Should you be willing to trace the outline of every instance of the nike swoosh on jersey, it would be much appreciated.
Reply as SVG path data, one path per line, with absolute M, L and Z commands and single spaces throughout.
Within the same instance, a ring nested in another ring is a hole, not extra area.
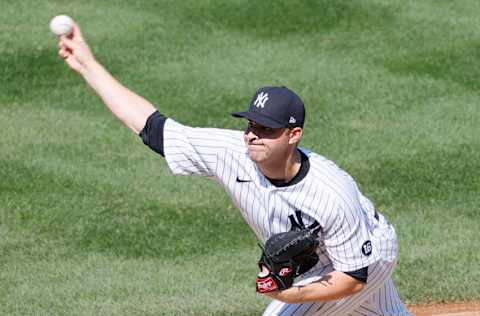
M 248 179 L 240 179 L 237 175 L 236 182 L 243 183 L 248 182 L 252 182 L 252 180 Z

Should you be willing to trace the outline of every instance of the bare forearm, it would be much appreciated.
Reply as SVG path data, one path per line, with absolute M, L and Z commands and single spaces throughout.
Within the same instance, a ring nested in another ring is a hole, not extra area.
M 352 295 L 359 292 L 364 288 L 365 284 L 341 272 L 335 271 L 326 275 L 319 280 L 310 284 L 304 286 L 292 287 L 283 291 L 272 292 L 272 293 L 268 295 L 275 299 L 288 303 L 295 304 L 307 302 L 322 301 L 329 301 Z
M 59 55 L 63 58 L 70 68 L 79 73 L 101 98 L 105 104 L 117 118 L 136 133 L 139 134 L 145 125 L 148 118 L 155 110 L 153 105 L 124 86 L 120 83 L 101 65 L 96 61 L 77 24 L 73 22 L 73 28 L 72 33 L 68 36 L 61 36 L 59 44 L 60 48 Z
M 322 282 L 316 282 L 304 287 L 299 288 L 295 289 L 300 292 L 299 296 L 303 302 L 320 301 L 329 301 L 352 295 L 362 290 L 364 285 L 360 283 L 356 283 L 338 284 L 340 283 L 333 284 L 326 281 Z
M 102 65 L 95 61 L 91 61 L 81 73 L 81 74 L 86 81 L 99 96 L 105 104 L 116 117 L 137 134 L 142 130 L 148 117 L 156 110 L 150 102 L 130 90 L 115 79 Z

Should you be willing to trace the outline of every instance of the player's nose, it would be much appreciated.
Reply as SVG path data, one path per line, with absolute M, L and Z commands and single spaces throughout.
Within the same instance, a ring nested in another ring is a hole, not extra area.
M 249 129 L 248 128 L 245 132 L 245 136 L 249 142 L 253 140 L 258 139 L 258 136 L 255 134 Z

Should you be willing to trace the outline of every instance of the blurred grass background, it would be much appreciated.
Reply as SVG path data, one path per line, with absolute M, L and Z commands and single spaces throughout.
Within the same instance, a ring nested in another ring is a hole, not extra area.
M 245 108 L 257 86 L 286 85 L 299 93 L 307 105 L 307 121 L 303 145 L 329 157 L 353 175 L 366 193 L 397 228 L 401 250 L 399 265 L 394 276 L 403 298 L 409 303 L 443 302 L 480 298 L 480 243 L 480 131 L 479 90 L 480 60 L 480 3 L 476 1 L 256 1 L 237 0 L 167 1 L 1 1 L 0 16 L 0 315 L 259 315 L 268 301 L 253 293 L 258 249 L 253 235 L 220 187 L 205 179 L 171 176 L 164 161 L 113 118 L 82 80 L 71 72 L 56 55 L 58 43 L 47 27 L 51 16 L 64 13 L 75 17 L 98 59 L 122 82 L 157 105 L 162 112 L 188 125 L 242 129 L 244 124 L 227 114 Z

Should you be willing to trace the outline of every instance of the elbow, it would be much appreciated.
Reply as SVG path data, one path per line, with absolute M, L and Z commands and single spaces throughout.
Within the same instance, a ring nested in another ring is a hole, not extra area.
M 356 294 L 360 292 L 366 287 L 366 283 L 361 282 L 358 282 L 352 287 L 351 291 L 351 295 Z
M 356 294 L 360 292 L 364 289 L 365 289 L 367 284 L 361 281 L 356 280 L 352 282 L 337 294 L 340 294 L 334 299 L 351 296 Z

